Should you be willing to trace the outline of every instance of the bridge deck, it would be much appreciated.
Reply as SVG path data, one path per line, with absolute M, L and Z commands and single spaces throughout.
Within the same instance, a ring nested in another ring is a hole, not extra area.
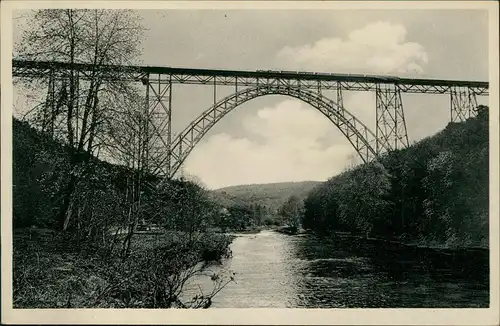
M 234 85 L 238 83 L 243 86 L 270 83 L 279 80 L 292 80 L 296 82 L 305 82 L 305 87 L 327 86 L 324 88 L 336 88 L 330 83 L 337 82 L 353 83 L 358 85 L 359 90 L 370 90 L 377 84 L 388 84 L 399 85 L 404 92 L 430 93 L 443 93 L 448 92 L 450 87 L 464 87 L 473 88 L 475 93 L 479 95 L 485 95 L 489 86 L 488 82 L 476 81 L 408 78 L 402 78 L 395 76 L 352 74 L 324 73 L 289 71 L 267 71 L 259 70 L 255 71 L 187 68 L 166 67 L 158 66 L 119 66 L 108 65 L 99 67 L 99 71 L 104 72 L 108 71 L 118 78 L 139 80 L 149 74 L 159 75 L 158 80 L 165 81 L 168 77 L 172 77 L 172 82 L 192 84 L 208 84 L 215 81 L 218 85 Z M 72 69 L 84 72 L 94 72 L 95 66 L 88 64 L 73 64 L 62 62 L 34 61 L 13 60 L 13 76 L 34 76 L 45 73 L 49 70 L 63 71 Z M 321 82 L 327 82 L 322 86 Z M 349 90 L 349 85 L 345 85 Z

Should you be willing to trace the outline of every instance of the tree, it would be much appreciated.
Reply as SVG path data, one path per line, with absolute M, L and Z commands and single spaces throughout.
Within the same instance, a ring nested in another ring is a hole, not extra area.
M 476 110 L 477 110 L 477 116 L 480 120 L 481 119 L 485 121 L 488 121 L 489 117 L 489 107 L 484 105 L 479 105 Z
M 236 204 L 228 207 L 229 215 L 229 224 L 231 229 L 242 230 L 246 229 L 251 224 L 254 212 L 250 206 L 245 204 Z
M 290 226 L 295 228 L 299 227 L 302 216 L 304 212 L 304 205 L 302 201 L 296 196 L 292 195 L 288 199 L 282 206 L 279 211 L 279 214 L 284 218 L 284 222 Z
M 60 149 L 62 158 L 56 157 L 62 171 L 55 173 L 43 167 L 42 180 L 35 180 L 46 189 L 32 192 L 54 195 L 58 228 L 64 230 L 64 245 L 68 237 L 87 238 L 98 249 L 109 248 L 112 254 L 120 230 L 127 229 L 122 241 L 123 260 L 113 256 L 98 261 L 97 270 L 101 268 L 114 274 L 109 277 L 108 284 L 97 297 L 112 296 L 123 284 L 128 287 L 123 289 L 126 307 L 131 305 L 129 288 L 135 286 L 134 295 L 139 297 L 139 306 L 158 307 L 208 307 L 213 296 L 233 278 L 224 281 L 218 276 L 213 278 L 214 290 L 187 302 L 178 301 L 185 283 L 207 270 L 209 258 L 220 258 L 228 253 L 229 239 L 192 241 L 196 232 L 205 230 L 211 219 L 215 208 L 204 189 L 195 183 L 176 180 L 163 182 L 150 173 L 152 164 L 158 164 L 148 151 L 152 148 L 151 131 L 152 125 L 147 108 L 148 104 L 132 83 L 123 80 L 120 69 L 102 69 L 106 65 L 132 65 L 139 55 L 142 29 L 138 14 L 125 10 L 35 10 L 29 19 L 31 25 L 16 48 L 16 55 L 18 59 L 66 62 L 71 69 L 77 63 L 86 63 L 90 68 L 85 73 L 70 69 L 49 71 L 46 76 L 39 76 L 28 83 L 32 95 L 42 88 L 49 90 L 46 98 L 28 112 L 27 118 Z M 154 250 L 148 247 L 131 249 L 132 238 L 140 220 L 152 221 L 153 217 L 158 220 L 162 218 L 166 226 L 184 231 L 189 236 L 176 240 L 167 239 L 164 245 L 153 244 Z M 32 160 L 42 165 L 56 161 L 47 150 L 41 158 Z M 33 216 L 42 206 L 37 203 L 37 210 L 21 210 L 16 206 L 16 212 Z M 31 175 L 18 173 L 16 178 L 29 185 Z M 15 162 L 21 165 L 32 158 L 28 155 Z M 63 181 L 58 180 L 50 179 L 51 174 L 57 174 Z M 117 228 L 111 241 L 109 235 L 113 226 Z M 20 198 L 21 192 L 16 192 L 16 198 Z
M 126 93 L 130 86 L 118 78 L 119 70 L 101 70 L 102 65 L 114 64 L 119 65 L 129 64 L 140 55 L 140 42 L 143 29 L 138 15 L 129 10 L 95 10 L 51 9 L 34 11 L 29 18 L 30 28 L 25 31 L 20 42 L 15 47 L 17 58 L 28 60 L 59 61 L 71 64 L 84 63 L 91 65 L 90 71 L 84 76 L 72 69 L 64 71 L 52 71 L 46 76 L 30 83 L 35 89 L 44 88 L 53 89 L 45 101 L 31 110 L 30 115 L 34 122 L 42 121 L 42 128 L 49 131 L 54 137 L 64 141 L 68 147 L 67 153 L 71 167 L 69 180 L 60 192 L 61 202 L 58 216 L 63 230 L 67 229 L 73 214 L 74 193 L 79 183 L 88 173 L 89 162 L 92 156 L 98 156 L 106 130 L 103 126 L 116 114 L 109 106 L 117 94 Z
M 174 181 L 163 183 L 163 188 L 159 190 L 163 205 L 166 210 L 160 210 L 163 217 L 161 223 L 167 228 L 185 232 L 190 242 L 195 239 L 193 237 L 198 232 L 202 232 L 206 230 L 208 226 L 214 224 L 216 218 L 219 212 L 219 208 L 210 198 L 207 191 L 199 185 L 191 181 L 173 180 Z M 159 210 L 158 206 L 152 209 Z
M 426 218 L 426 230 L 433 240 L 439 240 L 452 235 L 453 230 L 451 227 L 452 220 L 450 202 L 451 191 L 455 178 L 453 177 L 454 171 L 453 165 L 454 157 L 453 153 L 449 151 L 443 151 L 429 161 L 427 165 L 427 175 L 422 181 L 425 191 L 426 189 L 427 197 L 423 202 L 424 210 Z

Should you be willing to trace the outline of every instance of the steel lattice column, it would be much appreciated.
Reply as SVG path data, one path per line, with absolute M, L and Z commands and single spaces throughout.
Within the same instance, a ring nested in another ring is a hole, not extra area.
M 56 82 L 55 77 L 54 70 L 50 70 L 49 77 L 48 86 L 48 90 L 45 103 L 43 110 L 43 114 L 40 120 L 40 124 L 42 131 L 50 133 L 53 136 L 54 132 L 56 106 L 55 83 Z
M 380 84 L 376 86 L 376 133 L 377 143 L 376 148 L 377 154 L 381 154 L 384 148 L 396 149 L 403 148 L 408 146 L 408 138 L 400 90 L 398 86 L 393 84 Z
M 145 161 L 147 164 L 146 170 L 151 171 L 159 171 L 164 175 L 169 175 L 171 164 L 171 129 L 172 107 L 172 80 L 170 75 L 166 80 L 161 74 L 156 74 L 152 76 L 148 75 L 142 80 L 146 87 L 146 119 L 147 127 L 145 131 L 146 135 L 145 144 Z
M 475 115 L 475 111 L 477 106 L 477 102 L 475 93 L 469 88 L 459 87 L 450 87 L 450 98 L 451 122 L 459 122 L 464 121 L 471 117 Z
M 337 105 L 343 108 L 344 107 L 343 103 L 343 99 L 342 86 L 340 82 L 338 82 L 337 85 L 337 90 L 336 95 Z

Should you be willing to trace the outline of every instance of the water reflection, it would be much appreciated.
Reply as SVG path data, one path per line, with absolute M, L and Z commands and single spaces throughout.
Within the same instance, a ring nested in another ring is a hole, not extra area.
M 295 299 L 297 295 L 296 289 L 298 280 L 296 270 L 291 268 L 293 256 L 292 252 L 294 244 L 285 237 L 265 230 L 257 235 L 247 235 L 239 237 L 232 244 L 233 257 L 229 267 L 236 272 L 237 284 L 230 284 L 218 300 L 214 301 L 214 306 L 226 306 L 242 308 L 249 307 L 292 307 L 296 305 Z
M 489 297 L 489 285 L 488 252 L 476 252 L 440 253 L 343 237 L 328 242 L 311 235 L 289 236 L 269 231 L 265 231 L 255 235 L 242 235 L 237 237 L 232 244 L 233 258 L 230 262 L 230 268 L 236 272 L 236 284 L 231 284 L 216 297 L 212 307 L 246 308 L 251 307 L 325 308 L 408 307 L 488 307 Z
M 331 308 L 338 307 L 392 307 L 487 307 L 489 301 L 488 286 L 488 253 L 483 251 L 450 253 L 411 248 L 398 245 L 341 237 L 328 243 L 313 236 L 308 236 L 295 243 L 298 248 L 296 252 L 298 258 L 307 259 L 309 263 L 302 272 L 301 289 L 305 299 L 300 302 L 298 306 Z M 326 256 L 334 257 L 329 259 L 313 259 Z

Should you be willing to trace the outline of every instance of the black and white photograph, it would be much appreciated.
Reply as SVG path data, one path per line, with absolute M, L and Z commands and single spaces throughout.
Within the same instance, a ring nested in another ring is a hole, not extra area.
M 356 311 L 417 308 L 422 319 L 428 311 L 453 311 L 447 317 L 482 314 L 492 324 L 498 323 L 498 4 L 484 1 L 426 8 L 418 1 L 387 6 L 363 3 L 297 1 L 290 4 L 238 2 L 212 3 L 152 2 L 148 5 L 89 2 L 7 2 L 2 5 L 2 308 L 18 316 L 34 312 L 110 311 L 121 321 L 120 310 L 151 311 L 207 311 L 224 314 L 219 308 L 271 308 L 285 315 L 315 310 L 351 313 L 348 324 L 356 320 Z M 443 318 L 440 322 L 450 324 L 470 323 L 467 318 L 453 322 Z M 234 313 L 232 323 L 250 322 Z

